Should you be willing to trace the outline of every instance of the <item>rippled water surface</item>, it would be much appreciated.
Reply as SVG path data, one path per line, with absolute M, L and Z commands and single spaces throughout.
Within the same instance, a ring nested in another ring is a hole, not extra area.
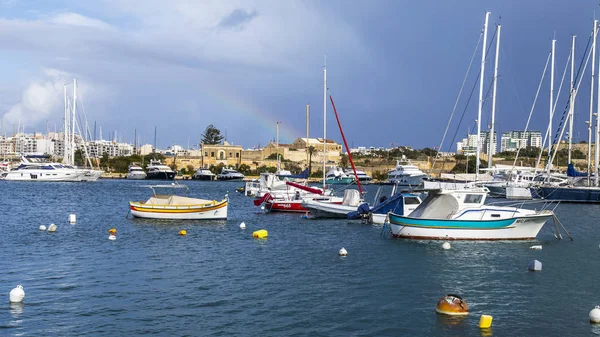
M 0 305 L 0 336 L 124 336 L 128 335 L 193 336 L 577 336 L 600 334 L 600 329 L 588 324 L 588 313 L 600 300 L 600 205 L 560 205 L 556 212 L 576 241 L 556 241 L 547 224 L 534 242 L 453 242 L 451 251 L 441 250 L 441 242 L 413 241 L 381 237 L 381 228 L 343 220 L 306 220 L 295 214 L 264 214 L 246 197 L 233 191 L 243 183 L 187 181 L 191 196 L 216 199 L 229 192 L 231 207 L 228 221 L 152 221 L 127 218 L 128 201 L 147 199 L 150 190 L 139 186 L 148 183 L 120 180 L 103 180 L 93 183 L 51 183 L 1 182 L 0 291 L 6 295 Z M 471 315 L 463 319 L 449 319 L 435 313 L 435 303 L 446 293 L 459 293 L 471 306 Z M 8 291 L 18 284 L 23 285 L 27 296 L 22 304 L 8 304 Z M 482 312 L 493 316 L 492 330 L 479 331 L 478 322 Z M 543 272 L 527 272 L 527 263 L 534 259 L 542 260 Z M 270 236 L 265 240 L 255 240 L 250 235 L 256 229 L 267 229 Z M 52 223 L 59 225 L 56 233 L 41 232 L 37 227 Z M 107 229 L 117 227 L 117 241 L 108 241 Z M 349 255 L 342 259 L 336 254 L 341 247 L 348 249 Z M 67 223 L 69 213 L 78 215 L 74 226 Z M 528 250 L 531 244 L 543 244 L 542 251 Z M 185 238 L 177 235 L 180 229 L 188 230 Z M 245 231 L 238 227 L 243 220 L 248 227 Z

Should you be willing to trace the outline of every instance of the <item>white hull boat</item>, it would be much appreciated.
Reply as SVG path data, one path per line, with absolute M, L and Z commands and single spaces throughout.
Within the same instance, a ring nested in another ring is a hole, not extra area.
M 488 192 L 487 188 L 473 188 L 465 190 L 445 190 L 431 191 L 427 199 L 408 216 L 403 216 L 390 213 L 389 220 L 392 234 L 397 237 L 418 239 L 455 240 L 526 240 L 535 238 L 547 220 L 553 217 L 554 213 L 548 209 L 539 211 L 514 207 L 487 205 L 483 204 Z

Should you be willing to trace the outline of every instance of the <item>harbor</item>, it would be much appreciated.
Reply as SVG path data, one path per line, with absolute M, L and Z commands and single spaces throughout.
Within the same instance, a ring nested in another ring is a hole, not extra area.
M 595 270 L 588 267 L 597 263 L 599 229 L 596 223 L 597 205 L 560 205 L 555 212 L 563 220 L 576 241 L 557 240 L 549 228 L 544 228 L 535 240 L 522 242 L 454 241 L 450 250 L 441 249 L 441 241 L 401 240 L 382 236 L 382 227 L 342 219 L 320 220 L 303 219 L 299 214 L 259 212 L 246 196 L 232 192 L 240 183 L 189 181 L 190 194 L 218 198 L 229 192 L 231 204 L 228 220 L 214 221 L 165 221 L 125 218 L 128 201 L 147 199 L 148 192 L 144 181 L 100 180 L 92 184 L 69 183 L 27 184 L 3 181 L 2 189 L 14 191 L 4 206 L 13 210 L 4 217 L 2 243 L 12 248 L 2 252 L 3 284 L 7 293 L 11 285 L 22 284 L 26 293 L 23 303 L 6 305 L 0 316 L 4 333 L 8 335 L 104 335 L 176 334 L 231 335 L 418 335 L 422 336 L 479 335 L 479 314 L 484 313 L 494 316 L 492 330 L 494 335 L 595 335 L 598 329 L 587 322 L 587 314 L 595 305 Z M 434 313 L 436 300 L 445 293 L 458 293 L 469 303 L 471 314 L 461 320 Z M 536 273 L 527 272 L 527 264 L 535 259 L 543 262 L 543 271 Z M 53 222 L 59 227 L 55 233 L 40 232 L 37 226 Z M 264 240 L 252 239 L 252 231 L 267 229 L 270 235 Z M 107 241 L 108 229 L 117 228 L 116 241 Z M 68 214 L 77 214 L 77 224 L 68 224 Z M 346 258 L 337 256 L 341 246 L 348 251 Z M 543 245 L 543 250 L 529 250 L 532 245 Z M 182 228 L 188 232 L 185 238 L 177 234 Z M 242 221 L 248 226 L 244 231 L 238 227 Z
M 399 4 L 392 2 L 344 2 L 210 3 L 183 0 L 172 3 L 122 4 L 118 2 L 50 5 L 8 1 L 0 3 L 5 72 L 10 79 L 0 86 L 0 182 L 2 219 L 0 288 L 9 298 L 0 314 L 0 336 L 600 336 L 600 293 L 595 281 L 600 272 L 592 268 L 600 257 L 600 40 L 600 23 L 589 4 L 509 3 L 485 11 L 480 3 Z

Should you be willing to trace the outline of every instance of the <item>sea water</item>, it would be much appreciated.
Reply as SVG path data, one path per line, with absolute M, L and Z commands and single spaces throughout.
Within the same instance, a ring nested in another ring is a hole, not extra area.
M 1 182 L 0 289 L 0 336 L 122 336 L 145 335 L 168 336 L 449 336 L 579 336 L 600 334 L 600 328 L 588 323 L 588 312 L 600 303 L 600 206 L 561 204 L 555 212 L 576 240 L 556 240 L 552 233 L 553 226 L 546 225 L 534 242 L 452 242 L 452 250 L 442 250 L 440 241 L 413 241 L 382 236 L 382 228 L 364 224 L 359 221 L 302 219 L 301 214 L 266 214 L 252 204 L 252 199 L 234 191 L 244 183 L 186 181 L 192 198 L 221 199 L 228 192 L 231 204 L 228 221 L 157 221 L 127 218 L 128 202 L 148 199 L 150 192 L 145 181 L 102 180 L 92 183 Z M 436 300 L 448 293 L 461 295 L 470 306 L 470 316 L 463 318 L 449 318 L 435 313 Z M 9 304 L 7 293 L 18 284 L 23 285 L 26 295 L 22 304 Z M 478 324 L 481 313 L 494 316 L 491 330 L 479 330 Z M 543 263 L 543 272 L 527 272 L 527 264 L 535 258 Z M 268 240 L 252 239 L 252 231 L 268 229 Z M 40 232 L 39 225 L 58 224 L 56 233 Z M 117 241 L 108 241 L 108 228 L 117 228 Z M 68 214 L 77 214 L 77 224 L 68 224 Z M 338 257 L 338 250 L 344 246 L 348 252 L 348 257 Z M 529 250 L 530 245 L 543 245 L 543 250 Z M 177 235 L 184 228 L 188 236 Z M 247 229 L 238 228 L 245 221 Z

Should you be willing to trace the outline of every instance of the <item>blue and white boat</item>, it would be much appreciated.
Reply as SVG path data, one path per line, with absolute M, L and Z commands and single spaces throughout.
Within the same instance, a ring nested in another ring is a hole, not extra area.
M 430 190 L 428 196 L 413 212 L 406 216 L 389 213 L 389 222 L 392 234 L 397 237 L 418 239 L 461 240 L 526 240 L 535 238 L 547 220 L 553 217 L 554 213 L 550 210 L 533 210 L 514 207 L 489 205 L 484 205 L 489 190 L 484 187 L 477 187 L 463 190 Z

